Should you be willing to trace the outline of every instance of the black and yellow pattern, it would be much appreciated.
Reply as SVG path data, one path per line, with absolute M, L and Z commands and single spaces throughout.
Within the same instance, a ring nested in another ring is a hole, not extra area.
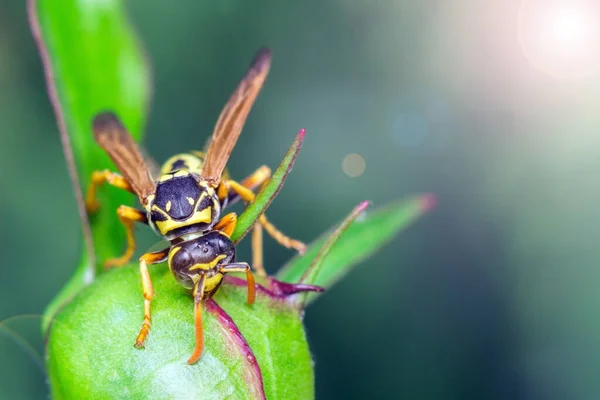
M 225 106 L 217 122 L 207 152 L 194 152 L 175 155 L 165 162 L 158 178 L 153 177 L 139 149 L 117 116 L 110 112 L 98 114 L 92 124 L 95 140 L 108 154 L 122 175 L 106 170 L 93 173 L 85 202 L 90 213 L 99 207 L 96 197 L 97 187 L 106 183 L 137 195 L 144 211 L 122 205 L 116 212 L 126 231 L 127 247 L 124 254 L 105 263 L 106 267 L 125 265 L 134 254 L 135 244 L 133 233 L 134 222 L 148 224 L 158 234 L 170 242 L 170 247 L 158 252 L 144 254 L 140 259 L 140 271 L 143 285 L 144 320 L 134 346 L 142 348 L 151 326 L 150 306 L 154 293 L 147 265 L 167 261 L 175 279 L 191 292 L 195 303 L 196 350 L 188 362 L 193 364 L 201 357 L 203 345 L 200 302 L 213 295 L 218 289 L 226 272 L 246 272 L 248 286 L 248 303 L 254 302 L 254 279 L 248 263 L 235 263 L 235 247 L 229 237 L 235 228 L 237 218 L 234 212 L 221 217 L 221 210 L 238 199 L 250 204 L 255 198 L 253 190 L 266 182 L 270 177 L 270 169 L 262 167 L 241 183 L 230 179 L 225 167 L 251 108 L 265 80 L 270 67 L 270 52 L 265 49 L 259 52 L 247 73 Z M 302 252 L 305 247 L 302 243 L 289 238 L 277 230 L 263 215 L 256 226 L 253 236 L 254 267 L 260 275 L 266 275 L 262 263 L 262 227 L 282 244 Z

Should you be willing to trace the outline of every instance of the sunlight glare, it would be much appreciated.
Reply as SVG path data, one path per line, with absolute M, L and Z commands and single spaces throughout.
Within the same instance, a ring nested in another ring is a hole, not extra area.
M 569 79 L 583 78 L 598 71 L 600 64 L 600 2 L 595 2 L 580 0 L 526 0 L 522 5 L 519 15 L 519 39 L 524 52 L 532 65 L 543 72 L 554 77 Z

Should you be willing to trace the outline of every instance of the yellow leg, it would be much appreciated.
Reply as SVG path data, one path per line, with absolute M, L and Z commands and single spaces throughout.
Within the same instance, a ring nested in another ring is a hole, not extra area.
M 259 168 L 249 176 L 242 181 L 241 185 L 251 190 L 255 189 L 267 182 L 271 175 L 271 169 L 267 166 L 262 166 Z M 236 192 L 230 191 L 230 187 L 227 185 L 220 185 L 223 186 L 218 188 L 217 193 L 220 201 L 223 202 L 226 198 L 228 204 L 232 204 L 240 199 L 240 195 Z M 229 179 L 224 179 L 225 182 L 229 181 Z
M 218 230 L 230 237 L 234 230 L 237 222 L 237 214 L 232 212 L 228 214 L 223 217 L 214 225 L 213 229 Z
M 263 253 L 262 228 L 260 224 L 255 224 L 253 228 L 251 241 L 252 245 L 252 255 L 253 261 L 252 265 L 259 275 L 260 276 L 267 276 L 263 262 Z M 253 173 L 242 181 L 241 185 L 248 189 L 252 190 L 260 186 L 262 188 L 267 183 L 269 178 L 271 175 L 271 169 L 267 166 L 262 166 Z M 229 184 L 225 180 L 225 184 L 218 187 L 217 194 L 222 203 L 227 198 L 227 204 L 233 204 L 242 197 L 236 192 L 230 190 Z
M 149 264 L 156 264 L 164 261 L 168 258 L 169 249 L 165 249 L 158 252 L 144 254 L 140 259 L 140 272 L 143 286 L 144 308 L 144 320 L 140 331 L 136 339 L 134 346 L 138 348 L 143 348 L 146 337 L 148 336 L 151 324 L 151 316 L 150 307 L 151 301 L 154 296 L 154 291 L 150 275 L 147 266 Z
M 227 180 L 223 180 L 219 185 L 217 188 L 216 193 L 219 200 L 221 202 L 227 198 L 228 198 L 230 187 Z
M 280 244 L 287 248 L 293 248 L 302 254 L 306 248 L 305 244 L 299 241 L 290 238 L 285 235 L 269 222 L 264 214 L 259 219 L 260 223 L 271 236 Z M 225 183 L 233 190 L 238 193 L 243 200 L 250 203 L 254 201 L 255 197 L 254 192 L 235 181 L 230 180 Z
M 247 291 L 248 289 L 247 302 L 249 304 L 253 304 L 255 300 L 255 281 L 251 271 L 250 266 L 246 263 L 233 263 L 221 267 L 218 271 L 224 274 L 231 272 L 245 272 L 247 280 Z
M 241 183 L 244 187 L 252 190 L 258 187 L 268 180 L 271 176 L 271 169 L 267 166 L 262 166 L 258 169 L 248 177 L 244 179 Z
M 251 243 L 252 241 L 252 248 L 253 268 L 257 271 L 258 275 L 266 278 L 267 274 L 264 268 L 263 243 L 263 229 L 261 223 L 255 223 L 253 227 L 252 236 Z M 260 185 L 260 189 L 261 191 L 268 182 L 268 177 L 270 177 L 270 168 L 268 171 L 268 176 Z M 247 178 L 242 184 L 249 180 Z
M 305 254 L 306 246 L 303 242 L 290 238 L 277 229 L 273 224 L 269 222 L 264 214 L 259 217 L 259 221 L 262 226 L 267 232 L 270 236 L 274 238 L 280 244 L 287 248 L 293 248 L 301 254 Z
M 121 205 L 117 210 L 117 214 L 125 229 L 127 238 L 127 247 L 125 253 L 120 257 L 107 260 L 105 263 L 106 268 L 117 266 L 121 266 L 127 263 L 133 255 L 135 250 L 135 241 L 133 233 L 133 222 L 148 223 L 147 217 L 144 212 L 131 207 Z
M 204 343 L 203 338 L 202 313 L 202 301 L 204 296 L 205 280 L 205 275 L 202 274 L 194 289 L 194 319 L 196 343 L 194 351 L 187 362 L 189 365 L 196 363 L 200 358 L 203 352 Z
M 133 193 L 132 189 L 128 182 L 121 176 L 108 170 L 104 170 L 102 171 L 94 171 L 92 175 L 85 202 L 88 212 L 94 212 L 100 207 L 96 197 L 97 187 L 105 183 Z
M 251 243 L 252 245 L 252 258 L 253 262 L 252 265 L 254 269 L 255 269 L 259 276 L 266 277 L 267 274 L 264 268 L 263 261 L 263 236 L 262 227 L 260 224 L 256 224 L 253 226 Z

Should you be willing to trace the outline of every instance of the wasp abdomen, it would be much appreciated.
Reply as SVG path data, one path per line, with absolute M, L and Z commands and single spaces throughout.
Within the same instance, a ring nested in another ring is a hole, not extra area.
M 177 154 L 166 161 L 161 168 L 161 174 L 164 175 L 170 173 L 172 173 L 177 170 L 186 170 L 190 171 L 194 173 L 200 173 L 203 165 L 203 154 L 199 152 L 195 152 L 194 154 L 188 153 Z

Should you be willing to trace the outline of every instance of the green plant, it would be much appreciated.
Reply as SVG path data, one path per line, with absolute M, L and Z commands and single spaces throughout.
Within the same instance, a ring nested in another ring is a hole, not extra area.
M 130 203 L 134 197 L 111 192 L 109 197 L 100 193 L 101 211 L 90 219 L 83 208 L 81 195 L 93 170 L 112 167 L 108 157 L 93 142 L 90 123 L 97 111 L 111 109 L 119 114 L 137 140 L 141 139 L 150 93 L 149 68 L 119 0 L 66 0 L 57 8 L 48 0 L 29 0 L 30 23 L 41 53 L 51 100 L 54 107 L 81 212 L 85 248 L 75 275 L 45 311 L 42 330 L 47 337 L 46 360 L 53 398 L 241 398 L 313 398 L 313 366 L 302 322 L 303 308 L 318 296 L 311 284 L 329 288 L 354 266 L 374 252 L 432 206 L 432 197 L 427 195 L 391 204 L 356 220 L 369 204 L 365 201 L 355 208 L 338 228 L 316 240 L 303 256 L 296 256 L 272 278 L 258 280 L 257 303 L 249 307 L 245 302 L 244 282 L 236 277 L 228 278 L 214 298 L 205 303 L 205 351 L 201 361 L 191 367 L 185 362 L 193 347 L 192 300 L 172 277 L 167 269 L 159 265 L 150 269 L 157 297 L 153 305 L 153 328 L 144 351 L 134 349 L 132 342 L 140 326 L 142 313 L 141 286 L 137 264 L 104 272 L 101 261 L 120 252 L 124 242 L 123 232 L 114 213 L 117 205 Z M 269 183 L 240 217 L 232 240 L 240 240 L 277 194 L 294 163 L 304 136 L 303 131 L 296 139 Z

